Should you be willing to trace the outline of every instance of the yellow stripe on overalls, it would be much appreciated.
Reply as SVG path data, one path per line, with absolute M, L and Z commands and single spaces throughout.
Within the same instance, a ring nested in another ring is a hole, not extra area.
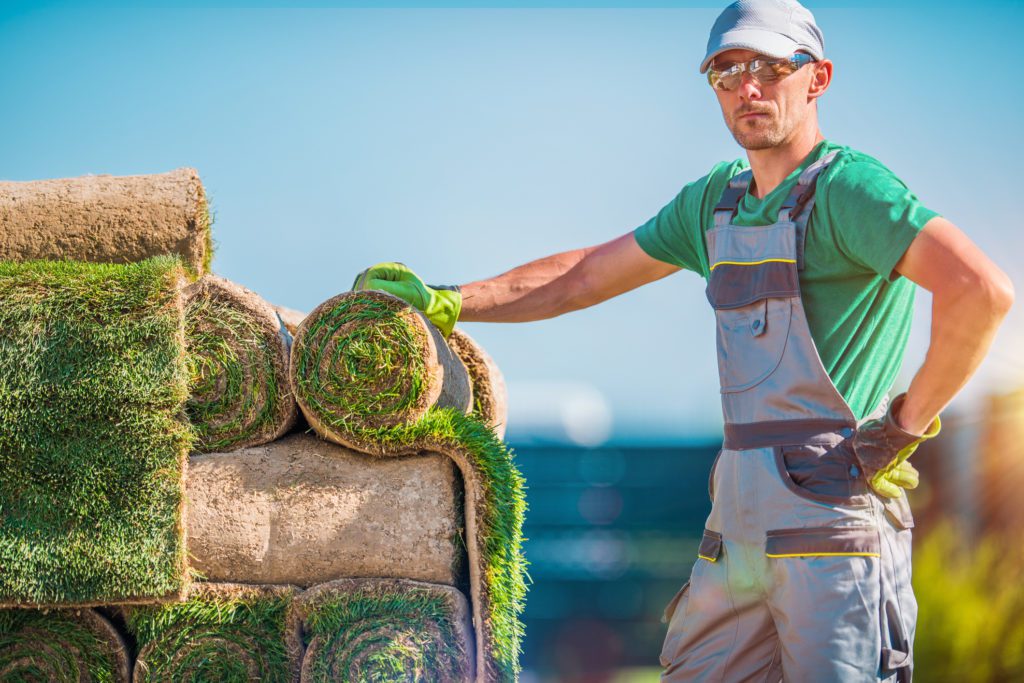
M 774 258 L 769 258 L 751 262 L 729 261 L 720 261 L 711 266 L 711 272 L 720 265 L 729 265 L 752 266 L 770 262 L 792 263 L 796 263 L 796 259 Z
M 716 560 L 717 559 L 702 555 L 699 554 L 697 558 L 702 559 L 712 562 L 716 562 Z

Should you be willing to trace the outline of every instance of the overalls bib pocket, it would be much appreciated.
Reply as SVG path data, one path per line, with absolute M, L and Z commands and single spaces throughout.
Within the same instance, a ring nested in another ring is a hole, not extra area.
M 725 393 L 745 391 L 762 382 L 777 369 L 782 359 L 790 329 L 793 297 L 799 297 L 799 280 L 795 249 L 795 223 L 784 221 L 770 226 L 743 227 L 729 224 L 712 229 L 707 235 L 711 265 L 705 294 L 716 313 L 721 391 Z
M 792 300 L 788 298 L 762 297 L 760 292 L 735 287 L 715 289 L 716 281 L 736 277 L 733 270 L 746 277 L 753 277 L 761 266 L 739 266 L 721 265 L 712 272 L 707 294 L 716 311 L 721 387 L 722 393 L 739 392 L 752 388 L 770 376 L 780 364 L 789 334 L 792 315 Z M 737 305 L 735 296 L 744 301 L 754 296 L 754 300 Z M 757 283 L 749 281 L 748 288 Z M 725 295 L 730 294 L 735 298 L 730 298 Z

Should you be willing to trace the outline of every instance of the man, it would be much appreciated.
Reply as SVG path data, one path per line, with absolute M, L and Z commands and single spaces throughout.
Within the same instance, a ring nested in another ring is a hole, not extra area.
M 401 264 L 380 264 L 360 274 L 355 287 L 389 290 L 424 310 L 447 334 L 456 320 L 506 322 L 538 320 L 587 307 L 684 268 L 703 274 L 716 316 L 725 441 L 708 481 L 713 503 L 692 575 L 665 611 L 669 626 L 661 658 L 664 681 L 910 681 L 917 606 L 910 583 L 911 514 L 903 489 L 917 486 L 917 472 L 907 459 L 919 442 L 938 433 L 940 412 L 978 367 L 1014 297 L 1010 280 L 952 223 L 923 206 L 898 178 L 874 158 L 825 139 L 818 128 L 817 105 L 834 72 L 813 15 L 794 0 L 739 0 L 725 9 L 714 24 L 702 64 L 732 135 L 746 151 L 748 162 L 718 163 L 708 175 L 688 185 L 648 223 L 608 243 L 545 257 L 493 278 L 451 288 L 431 288 Z M 910 325 L 914 282 L 933 293 L 931 340 L 926 358 L 907 391 L 890 402 L 886 396 L 899 367 Z

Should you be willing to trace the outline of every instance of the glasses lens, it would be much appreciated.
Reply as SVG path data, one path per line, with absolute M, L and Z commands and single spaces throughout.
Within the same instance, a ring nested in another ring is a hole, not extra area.
M 742 70 L 736 66 L 733 66 L 721 71 L 712 69 L 708 70 L 708 79 L 713 88 L 724 91 L 729 91 L 734 89 L 740 84 Z
M 773 83 L 793 73 L 793 69 L 791 63 L 787 60 L 753 60 L 750 64 L 749 71 L 753 77 L 757 79 L 760 83 Z

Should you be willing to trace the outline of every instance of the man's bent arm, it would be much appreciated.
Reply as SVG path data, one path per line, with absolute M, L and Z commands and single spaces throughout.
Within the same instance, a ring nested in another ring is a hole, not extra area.
M 928 221 L 896 266 L 898 272 L 931 292 L 933 297 L 930 343 L 924 363 L 914 376 L 897 419 L 901 427 L 914 434 L 922 434 L 973 374 L 989 349 L 999 325 L 1013 303 L 1014 293 L 1011 281 L 968 237 L 949 221 L 940 216 Z
M 462 298 L 461 321 L 503 322 L 523 322 L 545 319 L 588 307 L 677 271 L 679 267 L 662 262 L 646 254 L 636 242 L 632 232 L 600 245 L 564 252 L 526 263 L 496 277 L 461 285 Z

